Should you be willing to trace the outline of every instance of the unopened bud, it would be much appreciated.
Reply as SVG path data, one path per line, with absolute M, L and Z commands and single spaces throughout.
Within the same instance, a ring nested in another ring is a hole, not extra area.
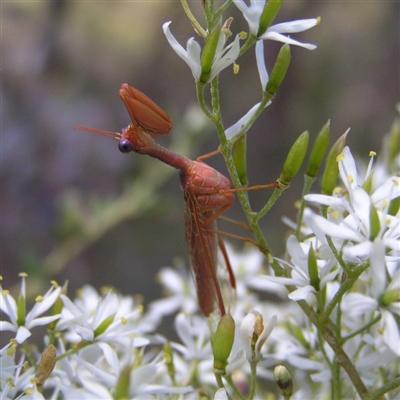
M 204 46 L 201 57 L 200 63 L 202 72 L 199 79 L 201 83 L 207 83 L 208 79 L 210 78 L 212 66 L 214 61 L 216 52 L 218 45 L 220 35 L 224 33 L 221 32 L 222 26 L 222 20 L 221 17 L 207 37 L 207 40 Z
M 113 395 L 113 399 L 128 399 L 129 397 L 129 391 L 130 379 L 132 367 L 130 366 L 126 366 L 126 367 L 122 369 L 118 378 L 118 380 L 115 387 L 115 391 Z
M 369 214 L 370 220 L 370 241 L 373 242 L 378 235 L 379 235 L 381 227 L 380 225 L 380 221 L 378 213 L 375 207 L 371 204 L 370 207 L 370 216 Z
M 166 364 L 168 373 L 173 383 L 175 380 L 175 369 L 173 357 L 173 351 L 171 346 L 169 342 L 168 342 L 164 344 L 163 348 L 165 364 Z
M 290 48 L 289 44 L 284 44 L 281 48 L 277 57 L 265 89 L 266 92 L 271 95 L 275 95 L 283 80 L 287 72 L 288 68 L 290 64 L 291 56 Z
M 35 378 L 36 383 L 38 386 L 42 386 L 48 378 L 53 370 L 55 366 L 56 362 L 56 350 L 54 345 L 50 344 L 47 348 L 43 353 L 40 362 L 36 371 Z
M 400 291 L 398 290 L 390 290 L 386 292 L 380 297 L 380 305 L 382 305 L 382 307 L 386 307 L 390 305 L 395 302 L 399 302 L 400 300 Z
M 335 143 L 332 147 L 327 156 L 326 160 L 325 167 L 322 178 L 322 194 L 328 195 L 332 195 L 334 189 L 336 185 L 337 180 L 339 173 L 339 169 L 338 165 L 337 158 L 344 148 L 347 135 L 349 131 L 348 129 Z
M 309 137 L 308 131 L 305 131 L 299 136 L 292 146 L 287 156 L 279 179 L 280 183 L 287 186 L 298 172 L 302 164 L 306 154 L 308 145 Z
M 308 259 L 308 270 L 310 279 L 310 283 L 318 293 L 320 286 L 320 280 L 318 272 L 317 260 L 315 254 L 314 250 L 312 245 L 311 245 L 309 250 Z
M 309 160 L 308 166 L 307 168 L 306 175 L 313 177 L 315 177 L 317 174 L 325 154 L 328 147 L 330 135 L 330 119 L 322 128 L 318 134 L 313 146 Z
M 237 173 L 239 177 L 241 183 L 244 187 L 248 184 L 247 165 L 247 137 L 244 133 L 235 143 L 233 149 L 233 158 Z
M 225 370 L 227 363 L 233 344 L 235 332 L 235 322 L 229 311 L 221 318 L 216 331 L 211 340 L 212 349 L 214 358 L 214 369 L 219 370 Z
M 280 389 L 284 398 L 287 398 L 292 396 L 293 392 L 293 381 L 290 374 L 284 366 L 280 365 L 274 368 L 274 377 L 275 381 Z
M 282 5 L 284 0 L 269 0 L 265 5 L 262 13 L 260 17 L 258 33 L 257 31 L 257 37 L 259 37 L 263 34 L 264 34 L 275 18 L 279 10 Z

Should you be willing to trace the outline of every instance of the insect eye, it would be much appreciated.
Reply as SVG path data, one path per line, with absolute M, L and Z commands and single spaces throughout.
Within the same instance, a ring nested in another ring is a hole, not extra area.
M 118 147 L 121 153 L 128 153 L 132 151 L 133 149 L 133 147 L 129 140 L 125 139 L 121 140 L 120 140 L 118 144 Z

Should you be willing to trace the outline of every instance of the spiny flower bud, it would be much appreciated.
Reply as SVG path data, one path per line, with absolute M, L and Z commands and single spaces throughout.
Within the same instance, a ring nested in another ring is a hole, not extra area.
M 217 370 L 225 370 L 227 363 L 233 344 L 235 332 L 235 322 L 230 313 L 231 312 L 227 312 L 221 319 L 218 325 L 217 329 L 215 333 L 212 337 L 211 342 L 214 359 L 214 368 Z

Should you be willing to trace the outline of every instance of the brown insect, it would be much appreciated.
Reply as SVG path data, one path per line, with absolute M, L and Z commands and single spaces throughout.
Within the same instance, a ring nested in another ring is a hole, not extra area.
M 166 113 L 145 95 L 136 89 L 124 83 L 119 90 L 119 96 L 124 103 L 132 121 L 121 133 L 108 132 L 77 125 L 77 129 L 92 132 L 119 140 L 118 148 L 123 153 L 135 152 L 157 158 L 161 161 L 180 170 L 180 179 L 184 197 L 186 236 L 200 309 L 206 317 L 218 309 L 221 316 L 225 314 L 225 308 L 220 286 L 216 275 L 217 257 L 217 243 L 219 243 L 226 261 L 231 288 L 235 289 L 235 279 L 222 242 L 216 232 L 216 218 L 222 214 L 234 204 L 234 189 L 230 189 L 231 183 L 229 179 L 202 161 L 194 161 L 184 156 L 175 153 L 157 144 L 150 134 L 159 135 L 167 135 L 172 127 L 172 120 Z

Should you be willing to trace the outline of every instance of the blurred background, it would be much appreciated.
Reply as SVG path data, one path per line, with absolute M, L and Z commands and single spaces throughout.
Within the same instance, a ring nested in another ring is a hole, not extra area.
M 144 92 L 174 119 L 174 127 L 168 138 L 159 139 L 162 144 L 193 158 L 216 149 L 218 145 L 217 136 L 210 123 L 198 121 L 194 81 L 189 68 L 171 49 L 161 29 L 163 23 L 172 19 L 171 30 L 183 46 L 195 34 L 178 1 L 122 2 L 15 1 L 1 3 L 2 35 L 1 114 L 1 271 L 7 288 L 17 281 L 18 272 L 27 271 L 33 283 L 69 280 L 70 294 L 87 282 L 97 287 L 112 285 L 125 294 L 142 294 L 147 302 L 160 296 L 160 289 L 155 280 L 156 271 L 167 265 L 187 264 L 182 197 L 179 185 L 178 172 L 154 159 L 134 154 L 122 155 L 113 140 L 73 129 L 76 124 L 117 132 L 131 121 L 118 95 L 119 84 L 126 82 Z M 272 105 L 266 109 L 249 133 L 248 142 L 250 184 L 270 183 L 278 177 L 288 149 L 299 134 L 308 129 L 313 140 L 324 123 L 331 118 L 331 143 L 351 126 L 348 142 L 366 160 L 370 150 L 379 151 L 381 136 L 387 132 L 395 116 L 395 103 L 399 100 L 400 20 L 400 2 L 362 2 L 286 1 L 274 23 L 321 16 L 323 22 L 312 30 L 292 36 L 297 40 L 319 45 L 314 52 L 292 46 L 292 61 L 287 76 Z M 230 126 L 260 99 L 260 85 L 254 58 L 254 50 L 250 50 L 239 61 L 240 73 L 234 77 L 231 69 L 224 70 L 220 79 L 222 108 L 225 125 Z M 300 173 L 291 189 L 284 194 L 274 210 L 263 219 L 262 226 L 276 255 L 283 252 L 286 228 L 281 220 L 282 215 L 295 218 L 294 202 L 300 197 L 302 181 Z M 247 24 L 233 5 L 224 15 L 235 17 L 230 29 L 235 33 L 247 29 Z M 270 71 L 281 44 L 269 41 L 265 44 L 267 65 Z M 265 191 L 250 194 L 255 208 L 261 207 L 269 196 Z M 201 1 L 188 1 L 195 16 L 203 23 Z M 215 156 L 209 163 L 219 170 L 225 172 L 221 157 Z M 237 204 L 227 215 L 243 221 L 243 216 Z M 223 229 L 233 232 L 233 227 L 223 225 Z M 233 246 L 240 248 L 243 244 L 234 241 Z

